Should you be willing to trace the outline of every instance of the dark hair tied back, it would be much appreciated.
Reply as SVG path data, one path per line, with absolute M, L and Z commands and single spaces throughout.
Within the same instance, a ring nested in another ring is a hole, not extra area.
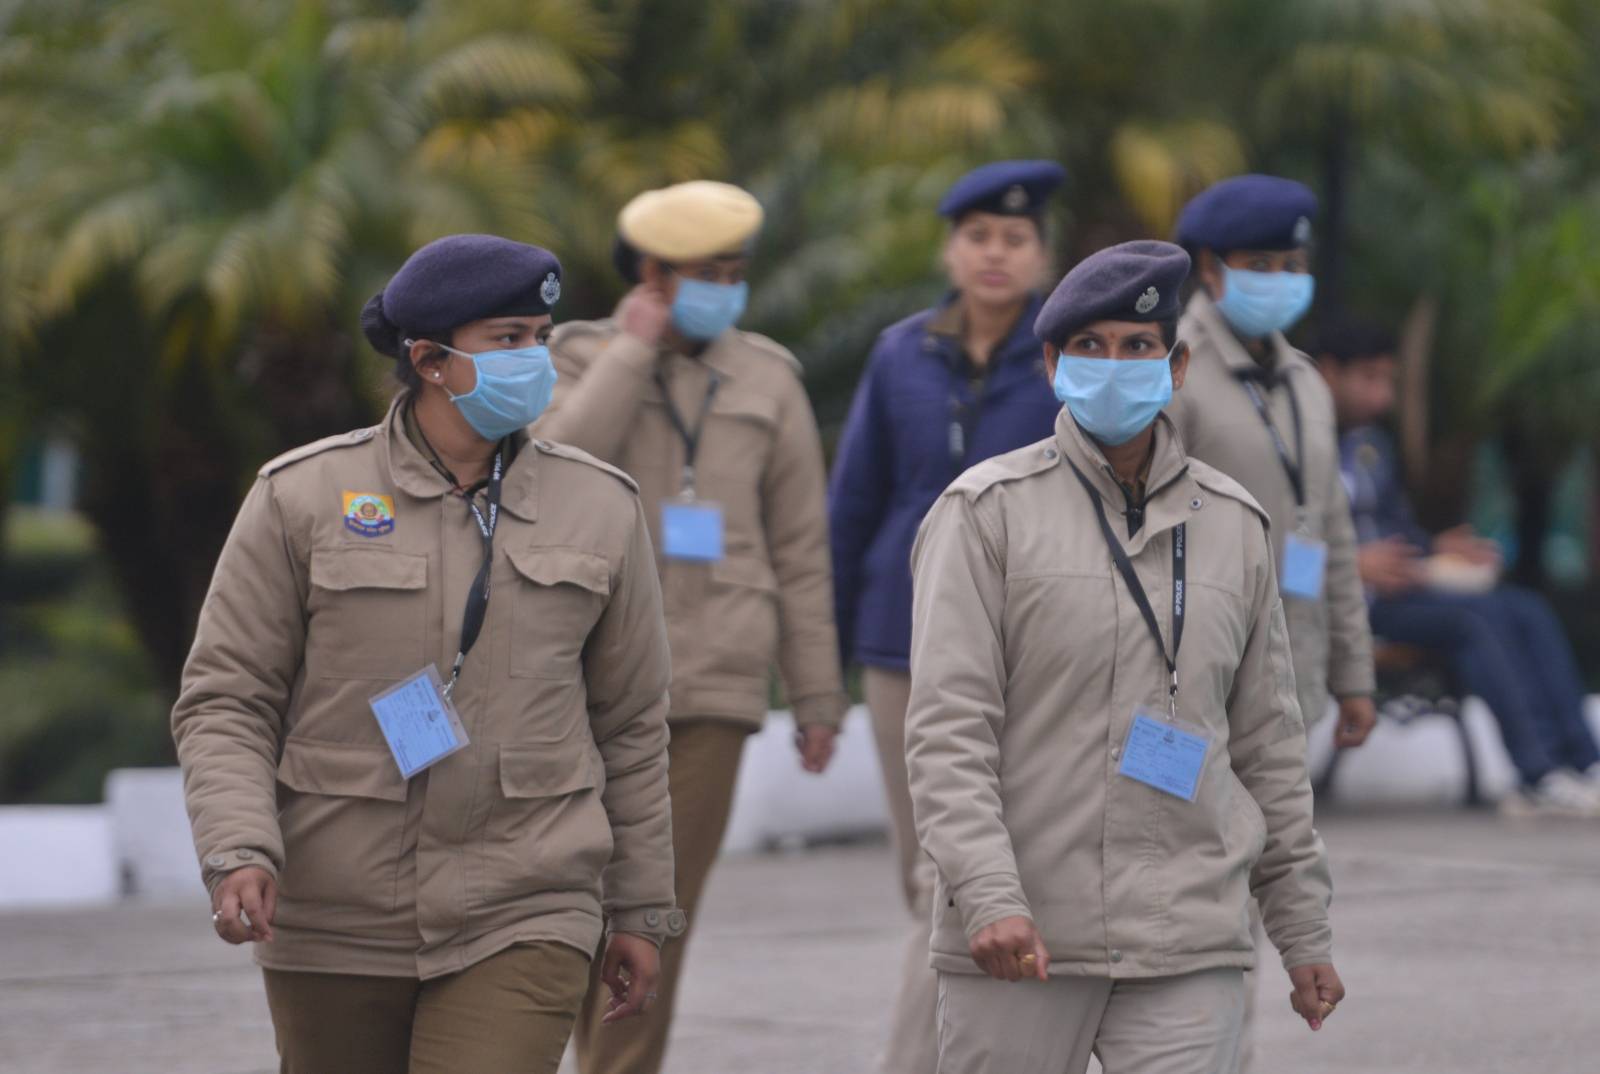
M 409 348 L 404 343 L 404 334 L 401 328 L 389 319 L 383 310 L 381 292 L 372 297 L 361 310 L 360 321 L 363 332 L 370 345 L 380 353 L 390 356 L 395 360 L 394 376 L 407 389 L 415 390 L 421 387 L 422 382 L 410 358 Z

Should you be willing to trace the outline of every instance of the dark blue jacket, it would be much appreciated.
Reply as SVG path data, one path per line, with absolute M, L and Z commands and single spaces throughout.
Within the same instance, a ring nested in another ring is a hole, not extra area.
M 1059 405 L 1043 370 L 1042 350 L 1031 329 L 1040 304 L 1034 296 L 1007 339 L 994 352 L 988 374 L 975 384 L 957 340 L 929 329 L 945 306 L 923 311 L 883 331 L 870 356 L 839 444 L 829 492 L 830 530 L 837 623 L 843 658 L 868 665 L 904 670 L 908 665 L 911 619 L 910 550 L 923 517 L 950 482 L 969 466 L 1052 436 Z
M 1398 536 L 1424 550 L 1431 545 L 1431 537 L 1416 521 L 1399 469 L 1395 447 L 1388 433 L 1376 424 L 1349 429 L 1340 436 L 1341 473 L 1349 499 L 1358 543 L 1364 543 Z

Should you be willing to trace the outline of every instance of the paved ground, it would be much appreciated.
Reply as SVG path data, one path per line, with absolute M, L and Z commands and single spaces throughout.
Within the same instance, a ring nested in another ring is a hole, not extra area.
M 1323 827 L 1336 861 L 1338 961 L 1352 995 L 1324 1033 L 1312 1036 L 1288 1012 L 1282 971 L 1263 973 L 1262 1073 L 1589 1074 L 1600 1069 L 1600 822 L 1523 826 L 1482 814 L 1332 816 Z M 725 861 L 716 876 L 695 951 L 668 1074 L 849 1074 L 868 1071 L 880 1042 L 903 925 L 884 846 L 867 846 Z M 121 907 L 107 910 L 0 916 L 0 1070 L 10 1074 L 264 1074 L 276 1068 L 259 980 L 244 955 L 213 940 L 204 907 Z

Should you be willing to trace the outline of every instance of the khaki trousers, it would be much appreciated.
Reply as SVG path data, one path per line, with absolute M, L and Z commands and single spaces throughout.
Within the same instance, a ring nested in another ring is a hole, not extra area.
M 910 690 L 909 674 L 869 666 L 863 670 L 863 690 L 873 724 L 906 904 L 913 915 L 914 925 L 903 952 L 898 991 L 891 1017 L 890 1035 L 880 1068 L 883 1074 L 933 1074 L 937 1059 L 937 1024 L 938 978 L 930 965 L 931 901 L 936 871 L 931 859 L 921 850 L 914 823 L 905 758 L 904 733 Z
M 688 916 L 689 931 L 663 945 L 658 998 L 647 1013 L 610 1026 L 601 1024 L 610 992 L 599 979 L 602 957 L 596 957 L 574 1040 L 581 1074 L 658 1074 L 664 1057 L 688 940 L 694 928 L 701 895 L 725 834 L 743 748 L 750 731 L 744 726 L 714 719 L 673 722 L 669 747 L 669 783 L 676 876 L 676 903 Z
M 1114 980 L 1108 978 L 1056 976 L 1047 981 L 1006 982 L 979 975 L 940 973 L 938 1074 L 1085 1074 L 1091 1053 L 1098 1057 L 1105 1074 L 1235 1074 L 1244 999 L 1243 971 L 1236 969 L 1215 969 L 1174 977 Z
M 456 974 L 424 981 L 407 978 L 264 970 L 267 997 L 280 1057 L 280 1074 L 553 1074 L 558 1068 L 586 989 L 589 958 L 581 951 L 557 942 L 516 945 Z

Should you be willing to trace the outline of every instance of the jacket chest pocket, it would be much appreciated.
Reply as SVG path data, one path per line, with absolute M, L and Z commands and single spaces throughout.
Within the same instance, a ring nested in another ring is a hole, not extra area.
M 305 658 L 308 677 L 393 681 L 418 671 L 426 664 L 427 557 L 384 550 L 333 547 L 313 551 L 310 566 L 309 626 Z
M 747 489 L 746 495 L 753 495 L 770 459 L 778 419 L 777 402 L 765 396 L 732 392 L 725 386 L 718 394 L 706 419 L 696 461 L 697 470 L 707 476 L 700 491 L 704 497 L 730 504 L 733 496 Z M 722 491 L 729 483 L 717 481 L 718 474 L 738 483 L 737 487 Z
M 574 548 L 556 547 L 511 547 L 506 551 L 516 575 L 510 596 L 512 620 L 509 666 L 512 677 L 577 681 L 582 677 L 582 651 L 610 596 L 610 565 L 604 556 Z

